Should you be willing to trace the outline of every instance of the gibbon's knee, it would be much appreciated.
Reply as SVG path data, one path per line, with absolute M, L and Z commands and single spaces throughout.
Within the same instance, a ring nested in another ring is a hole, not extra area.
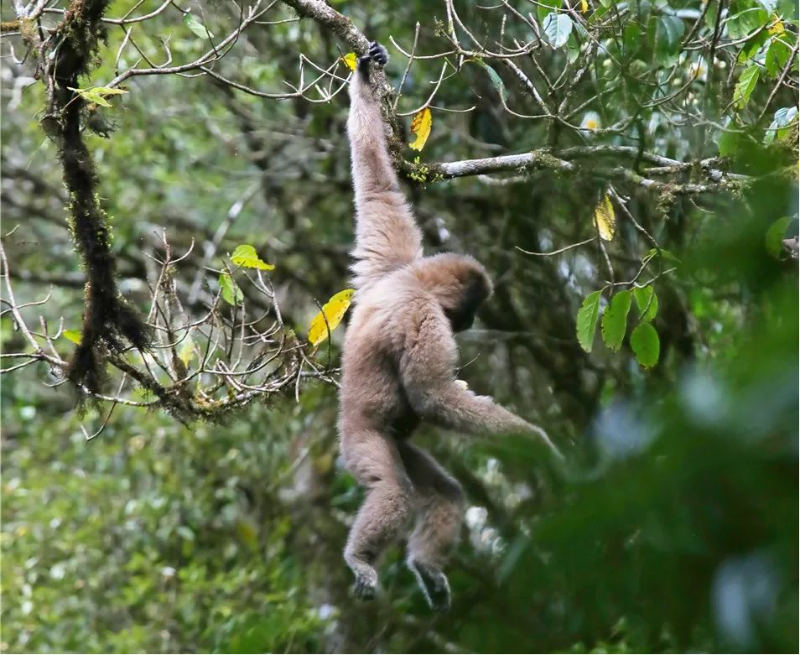
M 422 501 L 416 525 L 408 540 L 408 555 L 409 563 L 418 563 L 441 569 L 444 566 L 453 548 L 460 538 L 462 517 L 464 504 L 462 495 L 452 495 L 448 497 L 436 494 Z
M 409 524 L 414 504 L 413 492 L 409 483 L 397 483 L 393 481 L 377 482 L 368 492 L 368 495 L 360 510 L 352 527 L 345 552 L 345 558 L 352 566 L 352 561 L 364 562 L 371 566 L 375 564 L 386 546 L 403 532 Z

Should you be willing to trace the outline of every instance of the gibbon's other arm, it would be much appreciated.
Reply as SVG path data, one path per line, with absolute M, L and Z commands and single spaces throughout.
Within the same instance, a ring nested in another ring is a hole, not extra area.
M 424 419 L 440 427 L 469 434 L 490 436 L 513 434 L 524 434 L 541 439 L 560 460 L 564 458 L 542 429 L 529 423 L 501 406 L 488 396 L 478 396 L 456 380 L 457 347 L 446 317 L 432 310 L 427 317 L 420 322 L 414 344 L 407 348 L 402 357 L 400 366 L 403 385 L 412 408 Z
M 386 49 L 373 42 L 368 54 L 360 59 L 350 82 L 350 109 L 347 127 L 351 150 L 353 184 L 355 193 L 356 223 L 356 246 L 353 254 L 357 261 L 353 267 L 356 277 L 355 284 L 357 288 L 377 279 L 394 269 L 409 263 L 422 256 L 422 240 L 420 231 L 400 189 L 399 182 L 387 149 L 386 128 L 370 82 L 370 69 L 372 65 L 384 66 L 387 60 Z

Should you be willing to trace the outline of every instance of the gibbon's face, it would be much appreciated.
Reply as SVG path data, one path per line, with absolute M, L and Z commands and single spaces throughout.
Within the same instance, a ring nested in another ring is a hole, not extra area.
M 472 327 L 476 313 L 483 302 L 489 298 L 492 292 L 492 284 L 483 266 L 470 256 L 451 253 L 444 253 L 420 259 L 411 268 L 426 290 L 435 296 L 449 321 L 454 332 L 460 332 Z
M 487 300 L 491 293 L 491 287 L 484 273 L 476 271 L 471 272 L 461 286 L 460 298 L 450 307 L 445 306 L 444 310 L 454 332 L 462 332 L 472 327 L 477 312 L 481 305 Z

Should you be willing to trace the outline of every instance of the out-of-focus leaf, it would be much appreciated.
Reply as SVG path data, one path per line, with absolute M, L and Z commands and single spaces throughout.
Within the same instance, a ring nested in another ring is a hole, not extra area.
M 252 245 L 245 244 L 237 246 L 230 258 L 234 264 L 247 268 L 262 270 L 274 270 L 275 266 L 263 261 L 258 255 Z
M 785 29 L 784 25 L 782 21 L 779 17 L 772 13 L 771 20 L 773 21 L 768 30 L 769 34 L 774 35 L 781 35 L 785 33 Z
M 184 15 L 184 21 L 188 28 L 197 36 L 204 39 L 212 38 L 214 36 L 194 14 L 189 13 Z
M 751 65 L 742 72 L 735 87 L 733 97 L 733 102 L 739 109 L 743 109 L 748 103 L 759 78 L 759 67 L 756 65 Z
M 495 70 L 481 59 L 477 58 L 472 60 L 486 69 L 492 83 L 502 98 L 503 102 L 506 102 L 507 98 L 507 92 L 503 80 Z
M 584 116 L 581 122 L 580 128 L 589 131 L 596 131 L 601 125 L 601 119 L 598 113 L 593 111 L 588 111 Z
M 792 49 L 786 42 L 785 35 L 778 38 L 772 38 L 766 53 L 764 62 L 767 71 L 770 77 L 774 78 L 780 75 L 783 69 L 791 57 Z
M 663 15 L 658 18 L 656 25 L 656 44 L 661 60 L 676 53 L 681 42 L 685 29 L 683 21 L 678 17 L 671 15 Z
M 765 236 L 765 246 L 770 255 L 776 259 L 780 259 L 783 252 L 783 240 L 787 229 L 792 219 L 789 217 L 783 217 L 773 222 L 767 230 Z
M 252 519 L 245 517 L 239 517 L 235 524 L 235 531 L 239 539 L 251 549 L 255 551 L 258 547 L 258 528 Z
M 409 147 L 420 152 L 424 147 L 431 132 L 432 124 L 432 114 L 429 108 L 426 107 L 415 115 L 412 120 L 410 128 L 411 133 L 415 135 L 415 140 L 409 144 Z
M 651 321 L 655 319 L 658 311 L 658 299 L 656 294 L 652 285 L 640 288 L 635 288 L 633 292 L 640 315 L 639 316 L 640 320 Z
M 602 239 L 606 241 L 611 241 L 614 237 L 616 226 L 616 218 L 614 209 L 610 199 L 610 195 L 606 193 L 594 212 L 594 220 L 599 234 Z
M 657 332 L 650 322 L 643 322 L 638 325 L 631 334 L 630 343 L 631 347 L 638 362 L 643 368 L 652 368 L 657 364 L 660 353 L 660 341 Z
M 190 361 L 194 358 L 195 354 L 194 346 L 194 342 L 190 334 L 184 338 L 179 347 L 178 352 L 178 358 L 182 361 L 184 365 L 188 366 Z
M 76 330 L 64 330 L 61 336 L 72 342 L 78 345 L 82 342 L 82 335 L 80 331 Z
M 720 156 L 729 157 L 735 155 L 739 147 L 741 139 L 741 134 L 733 131 L 722 131 L 719 136 L 718 141 L 718 147 Z
M 544 21 L 548 15 L 557 10 L 562 5 L 562 0 L 542 0 L 537 3 L 537 14 L 540 21 Z
M 676 263 L 680 263 L 680 259 L 670 251 L 663 248 L 659 250 L 654 248 L 648 251 L 647 257 L 651 258 L 660 255 L 663 259 L 672 261 Z
M 762 27 L 769 21 L 769 13 L 765 10 L 761 8 L 749 8 L 732 16 L 726 21 L 726 25 L 729 36 L 733 39 L 741 39 Z
M 106 95 L 118 95 L 126 93 L 128 92 L 126 90 L 109 87 L 94 87 L 85 89 L 79 88 L 67 87 L 71 90 L 79 94 L 85 100 L 103 107 L 112 107 L 109 101 L 102 96 Z
M 93 87 L 91 90 L 92 92 L 104 95 L 119 95 L 124 94 L 129 92 L 126 90 L 114 87 Z
M 543 30 L 549 43 L 556 49 L 560 48 L 566 44 L 572 31 L 573 25 L 572 19 L 565 14 L 560 14 L 555 12 L 547 15 L 543 23 Z
M 219 275 L 219 282 L 221 289 L 222 298 L 230 305 L 236 305 L 241 302 L 243 298 L 243 294 L 240 288 L 232 278 L 230 274 L 224 272 Z
M 577 337 L 580 345 L 587 353 L 591 352 L 597 324 L 601 295 L 602 291 L 597 291 L 588 295 L 584 300 L 578 312 L 576 327 Z
M 769 144 L 773 142 L 778 135 L 782 133 L 782 128 L 784 128 L 797 119 L 798 114 L 798 110 L 796 106 L 784 107 L 777 110 L 774 115 L 773 119 L 766 132 L 764 139 L 764 144 Z
M 342 56 L 342 60 L 348 68 L 352 71 L 356 71 L 357 61 L 357 56 L 353 51 Z
M 608 306 L 604 311 L 601 323 L 601 332 L 606 346 L 615 352 L 620 348 L 626 332 L 627 322 L 627 317 L 631 306 L 632 296 L 631 292 L 626 289 L 615 294 L 612 298 Z
M 354 289 L 346 289 L 332 296 L 319 313 L 312 319 L 309 330 L 308 337 L 309 342 L 315 346 L 329 337 L 329 330 L 332 331 L 338 326 L 347 310 L 349 308 Z

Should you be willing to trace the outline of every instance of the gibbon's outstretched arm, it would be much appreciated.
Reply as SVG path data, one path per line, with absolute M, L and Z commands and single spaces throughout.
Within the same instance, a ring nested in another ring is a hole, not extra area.
M 456 379 L 457 347 L 447 319 L 438 312 L 432 311 L 419 323 L 419 330 L 414 343 L 409 345 L 401 361 L 400 369 L 403 385 L 412 408 L 425 420 L 442 428 L 469 434 L 487 436 L 514 434 L 524 434 L 542 440 L 559 460 L 564 457 L 541 428 L 531 424 L 498 404 L 490 397 L 476 395 Z
M 420 231 L 400 189 L 399 182 L 387 149 L 386 128 L 370 82 L 370 69 L 372 65 L 384 66 L 388 59 L 386 51 L 382 46 L 372 43 L 368 54 L 360 59 L 350 84 L 350 110 L 347 127 L 351 150 L 353 184 L 355 193 L 356 223 L 356 247 L 353 254 L 356 260 L 353 269 L 356 274 L 354 283 L 357 289 L 375 281 L 387 273 L 422 256 L 422 240 Z

